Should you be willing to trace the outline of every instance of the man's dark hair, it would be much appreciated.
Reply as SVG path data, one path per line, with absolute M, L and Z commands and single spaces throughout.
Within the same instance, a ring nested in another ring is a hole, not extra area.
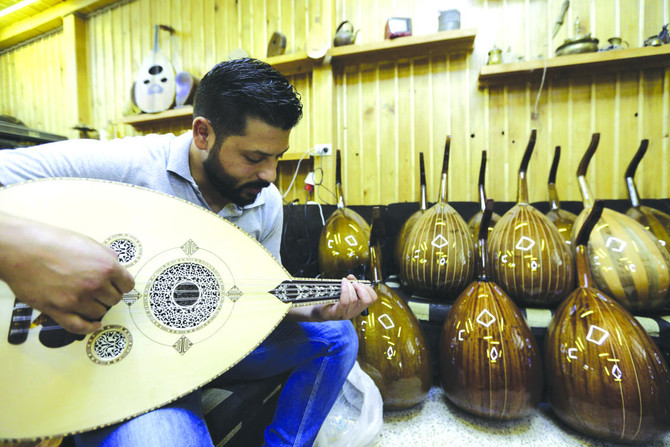
M 270 65 L 259 60 L 248 58 L 243 58 L 219 63 L 207 73 L 199 83 L 194 100 L 194 117 L 201 116 L 209 120 L 217 136 L 217 144 L 221 144 L 224 138 L 233 135 L 243 135 L 248 117 L 257 118 L 269 125 L 286 130 L 292 129 L 302 117 L 302 107 L 300 96 L 284 76 Z

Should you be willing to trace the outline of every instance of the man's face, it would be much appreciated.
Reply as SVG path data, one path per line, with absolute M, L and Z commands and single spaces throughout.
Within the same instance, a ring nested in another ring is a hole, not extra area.
M 245 135 L 227 137 L 220 146 L 211 149 L 203 165 L 208 180 L 217 192 L 239 206 L 244 206 L 254 202 L 261 189 L 268 186 L 275 180 L 277 163 L 282 154 L 288 149 L 290 130 L 284 130 L 269 125 L 258 119 L 248 117 Z

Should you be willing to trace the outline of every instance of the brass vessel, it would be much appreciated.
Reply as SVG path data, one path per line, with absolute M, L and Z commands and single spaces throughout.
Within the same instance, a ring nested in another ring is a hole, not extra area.
M 537 131 L 533 129 L 519 169 L 517 196 L 517 204 L 504 215 L 494 228 L 489 239 L 488 255 L 494 281 L 502 287 L 516 303 L 533 306 L 549 307 L 559 302 L 573 290 L 574 278 L 573 261 L 570 248 L 563 240 L 554 224 L 541 212 L 529 204 L 526 174 L 527 167 L 535 145 Z
M 589 211 L 574 242 L 578 287 L 558 308 L 548 328 L 545 344 L 545 368 L 548 400 L 555 413 L 566 424 L 579 432 L 609 441 L 628 443 L 651 443 L 670 429 L 670 372 L 661 352 L 639 322 L 617 302 L 598 289 L 592 277 L 586 247 L 594 226 L 601 225 L 600 215 L 603 211 L 601 202 L 597 201 L 589 207 Z
M 361 367 L 374 381 L 381 393 L 385 410 L 399 410 L 412 407 L 422 402 L 426 397 L 432 385 L 432 365 L 430 352 L 419 322 L 409 307 L 401 297 L 383 282 L 380 243 L 384 228 L 380 207 L 374 207 L 370 244 L 371 281 L 379 299 L 369 307 L 367 316 L 358 316 L 352 320 L 359 337 L 358 361 Z
M 522 313 L 506 293 L 491 280 L 486 253 L 487 228 L 492 215 L 493 201 L 489 200 L 483 217 L 478 239 L 479 262 L 475 281 L 467 287 L 452 306 L 442 326 L 439 348 L 441 384 L 448 398 L 456 405 L 465 411 L 488 418 L 505 420 L 516 419 L 529 414 L 539 403 L 542 391 L 542 365 L 538 345 Z
M 319 269 L 324 278 L 340 278 L 352 274 L 360 278 L 364 277 L 369 264 L 369 254 L 368 243 L 370 235 L 370 227 L 363 217 L 351 209 L 345 206 L 341 183 L 341 159 L 340 150 L 336 151 L 336 194 L 338 198 L 337 209 L 330 215 L 321 231 L 318 256 Z

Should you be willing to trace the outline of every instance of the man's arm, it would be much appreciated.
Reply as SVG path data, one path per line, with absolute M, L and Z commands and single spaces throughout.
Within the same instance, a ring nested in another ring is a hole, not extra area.
M 59 228 L 0 212 L 0 279 L 6 282 L 19 300 L 48 315 L 68 331 L 83 334 L 92 332 L 101 327 L 99 320 L 109 307 L 119 302 L 124 292 L 129 292 L 134 286 L 134 278 L 118 261 L 118 257 L 114 251 L 83 235 Z

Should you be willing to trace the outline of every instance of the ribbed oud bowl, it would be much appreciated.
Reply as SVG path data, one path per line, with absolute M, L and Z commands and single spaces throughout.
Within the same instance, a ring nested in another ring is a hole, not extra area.
M 547 212 L 546 216 L 556 227 L 559 233 L 566 244 L 571 245 L 572 229 L 577 216 L 575 214 L 565 210 L 559 209 L 554 209 Z
M 411 230 L 418 220 L 426 211 L 420 209 L 411 215 L 403 224 L 399 232 L 395 242 L 394 249 L 394 261 L 399 268 L 401 267 L 402 263 L 403 250 L 409 234 Z
M 519 309 L 501 288 L 493 282 L 475 280 L 457 299 L 443 323 L 439 347 L 441 384 L 448 398 L 456 405 L 467 412 L 488 418 L 506 420 L 517 419 L 530 413 L 539 403 L 542 391 L 542 366 L 538 346 L 532 333 Z
M 599 290 L 618 302 L 632 313 L 657 311 L 670 303 L 670 253 L 661 245 L 656 237 L 635 220 L 621 213 L 605 208 L 598 223 L 592 231 L 587 250 L 591 272 Z M 580 228 L 590 209 L 586 207 L 576 220 L 574 228 Z M 573 228 L 573 240 L 577 232 Z
M 378 297 L 377 301 L 371 305 L 367 316 L 357 316 L 353 321 L 359 340 L 358 360 L 361 367 L 374 381 L 381 393 L 385 410 L 398 410 L 410 408 L 424 401 L 432 385 L 432 364 L 429 348 L 419 323 L 411 310 L 400 296 L 382 282 L 374 287 Z
M 550 307 L 565 298 L 574 288 L 574 270 L 572 253 L 554 225 L 548 218 L 531 205 L 520 203 L 509 210 L 494 227 L 488 242 L 488 263 L 491 269 L 494 282 L 500 285 L 517 304 L 546 307 Z
M 670 373 L 662 354 L 638 321 L 619 304 L 595 288 L 578 288 L 559 306 L 548 328 L 545 350 L 545 373 L 549 403 L 558 416 L 567 424 L 579 432 L 614 442 L 649 442 L 659 437 L 670 428 Z
M 670 253 L 670 215 L 659 210 L 646 206 L 639 206 L 637 207 L 632 207 L 626 211 L 626 215 L 639 223 L 647 230 L 653 234 L 665 248 Z
M 462 290 L 473 280 L 475 259 L 474 244 L 468 228 L 461 216 L 448 203 L 438 202 L 421 216 L 411 230 L 404 246 L 401 271 L 402 280 L 416 293 L 433 297 L 439 300 L 454 300 Z
M 369 250 L 368 243 L 370 236 L 370 226 L 359 214 L 347 207 L 336 209 L 329 217 L 321 232 L 319 244 L 319 251 L 318 258 L 320 271 L 325 278 L 339 278 L 344 277 L 351 273 L 359 277 L 367 271 L 369 263 Z

